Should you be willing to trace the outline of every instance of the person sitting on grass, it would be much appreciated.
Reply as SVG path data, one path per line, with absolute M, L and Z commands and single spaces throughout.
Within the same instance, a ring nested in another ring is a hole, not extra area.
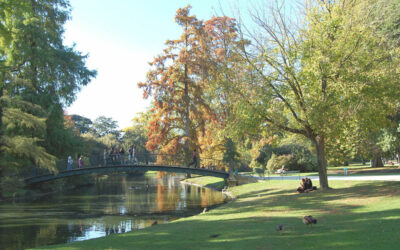
M 302 182 L 301 180 L 300 185 L 297 190 L 298 193 L 303 193 L 305 190 L 305 178 L 302 178 Z
M 311 191 L 316 190 L 316 189 L 317 188 L 312 186 L 312 182 L 311 179 L 310 179 L 306 177 L 307 178 L 302 178 L 302 182 L 300 183 L 300 187 L 298 187 L 297 192 L 300 193 L 307 193 Z
M 305 180 L 305 190 L 311 189 L 312 191 L 313 188 L 311 179 L 310 179 L 306 177 Z

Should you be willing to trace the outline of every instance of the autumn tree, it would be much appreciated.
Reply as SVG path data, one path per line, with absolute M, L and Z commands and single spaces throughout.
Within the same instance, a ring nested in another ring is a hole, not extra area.
M 188 155 L 189 147 L 193 149 L 198 147 L 198 132 L 204 130 L 204 124 L 212 118 L 212 113 L 208 104 L 204 99 L 204 87 L 202 78 L 207 66 L 204 62 L 203 23 L 194 16 L 189 15 L 190 5 L 185 8 L 177 10 L 175 21 L 182 27 L 183 32 L 180 38 L 176 40 L 169 40 L 166 42 L 167 48 L 150 63 L 152 69 L 148 72 L 146 81 L 138 84 L 144 91 L 144 98 L 153 97 L 154 108 L 152 110 L 152 117 L 149 124 L 149 139 L 147 143 L 147 149 L 153 151 L 158 150 L 165 153 L 173 153 L 184 152 Z
M 204 29 L 205 33 L 204 40 L 206 45 L 207 51 L 204 57 L 208 66 L 204 79 L 205 85 L 208 87 L 204 89 L 206 97 L 215 118 L 209 121 L 205 126 L 205 131 L 199 138 L 202 151 L 205 157 L 216 159 L 223 159 L 226 151 L 226 138 L 234 139 L 228 128 L 230 123 L 234 122 L 231 116 L 232 105 L 236 102 L 230 95 L 230 90 L 233 81 L 237 81 L 238 71 L 243 70 L 243 63 L 237 52 L 237 47 L 243 42 L 238 35 L 237 23 L 235 19 L 225 16 L 216 16 L 204 22 Z
M 154 100 L 154 107 L 149 132 L 149 140 L 146 147 L 153 151 L 160 148 L 162 152 L 174 153 L 188 151 L 188 142 L 192 149 L 196 148 L 204 155 L 208 157 L 217 157 L 222 160 L 224 150 L 225 136 L 220 132 L 226 125 L 229 110 L 224 107 L 229 105 L 225 90 L 220 88 L 219 82 L 229 82 L 228 76 L 233 69 L 235 50 L 235 43 L 238 39 L 236 23 L 234 19 L 225 16 L 221 17 L 214 17 L 204 22 L 199 20 L 194 16 L 189 15 L 190 6 L 177 10 L 176 22 L 182 26 L 183 32 L 179 40 L 167 41 L 168 48 L 150 64 L 154 67 L 148 74 L 147 81 L 138 85 L 144 89 L 146 98 L 153 96 Z

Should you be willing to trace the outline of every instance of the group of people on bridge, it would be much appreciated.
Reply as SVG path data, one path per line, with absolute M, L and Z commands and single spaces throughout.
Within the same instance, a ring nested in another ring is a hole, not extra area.
M 133 145 L 129 148 L 128 153 L 128 162 L 126 160 L 126 156 L 124 148 L 122 147 L 118 150 L 119 149 L 112 147 L 108 152 L 105 148 L 103 154 L 104 166 L 109 165 L 123 164 L 127 164 L 129 162 L 129 164 L 133 165 L 136 161 L 135 154 L 136 150 L 134 145 Z
M 119 150 L 116 148 L 112 147 L 109 151 L 106 149 L 104 149 L 103 160 L 103 166 L 111 165 L 126 164 L 129 162 L 129 164 L 133 165 L 137 161 L 135 155 L 135 146 L 133 145 L 129 148 L 128 153 L 128 160 L 130 161 L 127 161 L 125 151 L 123 147 L 119 148 Z M 77 166 L 78 168 L 82 168 L 84 167 L 84 163 L 83 156 L 82 154 L 78 154 L 77 161 Z M 72 170 L 74 165 L 74 159 L 70 156 L 68 156 L 67 163 L 67 170 Z
M 103 163 L 98 162 L 99 165 L 107 166 L 114 165 L 123 165 L 128 164 L 132 165 L 138 162 L 136 156 L 136 150 L 133 144 L 129 149 L 127 155 L 123 147 L 118 148 L 114 147 L 108 150 L 104 148 L 103 157 Z M 206 167 L 203 165 L 200 167 L 199 161 L 196 149 L 192 151 L 192 161 L 186 167 L 203 168 L 201 169 L 217 170 L 215 164 L 211 164 Z M 77 162 L 77 168 L 83 168 L 84 164 L 83 155 L 78 153 Z M 72 157 L 68 155 L 67 166 L 67 170 L 73 170 L 74 161 Z M 185 163 L 181 165 L 186 165 Z

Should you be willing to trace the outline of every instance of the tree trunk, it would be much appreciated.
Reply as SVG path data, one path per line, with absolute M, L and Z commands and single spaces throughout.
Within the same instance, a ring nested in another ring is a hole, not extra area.
M 190 113 L 190 106 L 189 108 L 190 103 L 189 92 L 188 88 L 187 75 L 187 66 L 185 63 L 185 71 L 184 69 L 185 76 L 185 80 L 184 84 L 185 88 L 185 102 L 186 106 L 185 123 L 185 132 L 186 140 L 185 145 L 188 155 L 190 155 L 189 152 L 189 146 L 190 126 L 190 121 L 189 117 Z
M 382 151 L 378 150 L 374 152 L 374 157 L 372 162 L 371 167 L 383 167 L 384 165 L 382 161 L 382 157 L 381 152 Z
M 190 111 L 190 106 L 189 108 L 190 102 L 188 86 L 188 78 L 187 73 L 188 75 L 187 63 L 185 63 L 184 68 L 184 81 L 185 101 L 186 106 L 185 123 L 185 135 L 186 139 L 185 144 L 186 162 L 189 162 L 190 156 L 190 145 L 189 141 L 190 131 L 190 121 L 189 117 Z M 187 26 L 185 26 L 185 48 L 186 50 L 188 45 L 187 32 Z M 191 174 L 187 172 L 186 178 L 191 178 Z
M 229 162 L 228 166 L 230 174 L 231 173 L 235 172 L 234 171 L 234 163 L 232 159 L 230 159 Z
M 320 187 L 323 191 L 329 189 L 327 174 L 327 164 L 325 152 L 325 141 L 324 136 L 320 136 L 312 138 L 316 148 L 317 156 L 318 171 L 319 175 Z

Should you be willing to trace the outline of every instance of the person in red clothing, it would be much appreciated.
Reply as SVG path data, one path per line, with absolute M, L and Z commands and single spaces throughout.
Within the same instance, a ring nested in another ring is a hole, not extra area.
M 78 157 L 78 168 L 83 168 L 84 164 L 82 155 L 79 154 Z
M 194 149 L 192 155 L 192 162 L 188 165 L 190 166 L 194 164 L 194 168 L 197 168 L 198 163 L 197 160 L 197 154 L 196 149 Z

